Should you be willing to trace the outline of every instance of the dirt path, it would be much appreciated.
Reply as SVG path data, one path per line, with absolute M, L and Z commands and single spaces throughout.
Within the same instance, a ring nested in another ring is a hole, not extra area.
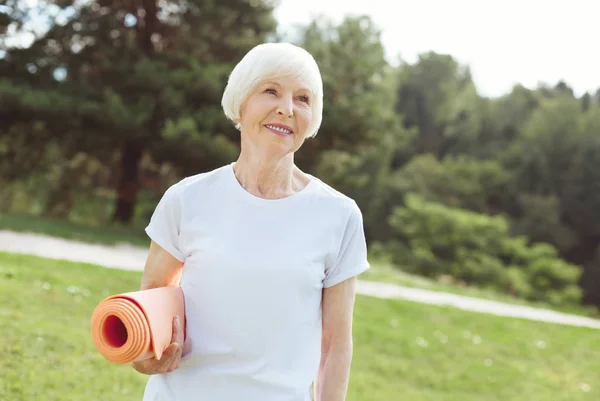
M 0 230 L 0 251 L 33 255 L 55 259 L 59 259 L 89 263 L 111 268 L 142 271 L 147 254 L 147 249 L 127 245 L 109 246 L 90 244 L 30 233 L 19 233 Z M 358 286 L 358 292 L 363 295 L 384 298 L 401 299 L 434 305 L 455 307 L 463 310 L 552 323 L 600 329 L 600 320 L 561 313 L 549 310 L 509 304 L 441 292 L 405 287 L 397 285 L 366 281 L 360 280 Z

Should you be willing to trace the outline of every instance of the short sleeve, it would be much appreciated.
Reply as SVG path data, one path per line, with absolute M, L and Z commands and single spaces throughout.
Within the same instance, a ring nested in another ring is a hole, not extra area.
M 181 184 L 175 184 L 168 188 L 159 202 L 155 209 L 148 225 L 145 229 L 146 233 L 150 238 L 178 260 L 184 262 L 184 256 L 180 244 L 181 201 Z
M 331 287 L 345 280 L 358 275 L 370 268 L 367 256 L 367 248 L 363 225 L 363 218 L 360 210 L 353 200 L 351 209 L 346 226 L 341 239 L 339 250 L 332 263 L 326 267 L 325 276 L 323 284 L 325 288 Z

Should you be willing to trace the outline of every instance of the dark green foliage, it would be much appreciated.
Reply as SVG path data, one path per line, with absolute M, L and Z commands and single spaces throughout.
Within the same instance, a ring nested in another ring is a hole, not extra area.
M 413 272 L 431 277 L 449 275 L 468 284 L 497 289 L 530 300 L 544 301 L 557 305 L 565 303 L 578 303 L 581 298 L 581 292 L 577 285 L 581 269 L 560 259 L 555 248 L 550 245 L 541 243 L 529 245 L 526 238 L 509 236 L 509 222 L 502 216 L 490 216 L 445 206 L 439 203 L 428 202 L 415 195 L 407 195 L 406 206 L 395 209 L 390 219 L 391 224 L 399 236 L 405 240 L 406 246 L 392 245 L 392 251 L 397 261 Z

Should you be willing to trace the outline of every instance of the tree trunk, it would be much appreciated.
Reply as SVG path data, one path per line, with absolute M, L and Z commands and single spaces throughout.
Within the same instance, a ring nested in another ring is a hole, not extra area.
M 578 242 L 574 248 L 567 253 L 566 258 L 569 262 L 582 266 L 586 266 L 596 258 L 597 251 L 600 244 L 600 235 L 589 235 L 580 237 Z
M 137 197 L 137 193 L 140 186 L 140 178 L 138 169 L 143 150 L 141 145 L 131 140 L 126 140 L 122 148 L 121 173 L 117 187 L 118 198 L 113 218 L 113 221 L 117 221 L 126 224 L 131 222 L 134 214 Z M 137 38 L 138 44 L 147 58 L 152 58 L 156 52 L 152 40 L 152 36 L 157 30 L 159 22 L 157 16 L 158 8 L 157 10 L 156 0 L 143 0 L 142 4 L 145 14 L 143 18 L 137 25 Z M 159 125 L 158 106 L 156 105 L 148 123 L 148 132 L 151 137 L 156 138 L 160 131 Z
M 600 311 L 600 268 L 595 264 L 598 263 L 597 257 L 598 249 L 600 245 L 600 236 L 588 236 L 580 239 L 579 243 L 570 253 L 567 259 L 573 263 L 583 266 L 583 273 L 579 281 L 579 285 L 583 290 L 583 296 L 582 303 L 585 305 L 595 305 Z
M 112 220 L 126 224 L 130 223 L 134 214 L 139 186 L 139 172 L 138 168 L 140 160 L 142 156 L 142 147 L 130 139 L 124 142 L 121 153 L 120 171 L 120 175 L 117 187 L 117 199 L 115 211 Z
M 592 265 L 585 268 L 582 275 L 580 285 L 583 290 L 583 294 L 582 305 L 594 305 L 600 312 L 600 267 L 596 265 Z

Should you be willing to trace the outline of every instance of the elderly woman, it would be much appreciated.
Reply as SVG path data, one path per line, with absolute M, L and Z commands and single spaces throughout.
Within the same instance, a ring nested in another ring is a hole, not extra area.
M 132 364 L 136 370 L 149 376 L 143 401 L 309 401 L 342 401 L 346 398 L 352 354 L 352 326 L 356 276 L 369 268 L 361 213 L 355 201 L 332 188 L 317 178 L 300 170 L 294 163 L 294 153 L 299 150 L 306 138 L 315 136 L 322 120 L 323 92 L 320 73 L 314 58 L 302 48 L 287 43 L 267 43 L 253 48 L 232 71 L 222 99 L 223 110 L 241 132 L 241 151 L 236 161 L 211 171 L 185 178 L 168 189 L 157 206 L 146 230 L 152 241 L 142 280 L 142 289 L 180 284 L 185 296 L 185 315 L 175 319 L 173 325 L 173 341 L 161 360 L 154 359 Z M 181 327 L 185 317 L 185 334 Z

